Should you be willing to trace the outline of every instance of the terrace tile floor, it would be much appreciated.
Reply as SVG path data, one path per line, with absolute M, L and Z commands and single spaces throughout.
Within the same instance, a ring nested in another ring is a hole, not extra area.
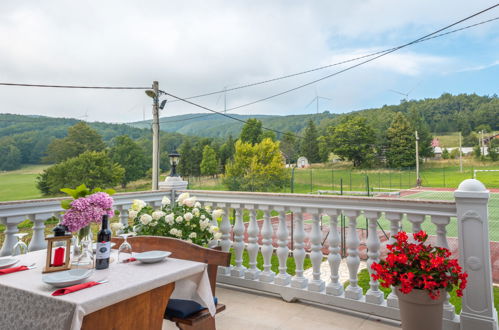
M 225 287 L 217 287 L 218 300 L 228 306 L 226 310 L 216 316 L 217 330 L 228 330 L 239 329 L 250 330 L 254 329 L 263 330 L 278 329 L 287 330 L 300 329 L 298 330 L 309 329 L 320 330 L 324 329 L 333 330 L 341 329 L 378 330 L 401 329 L 393 323 L 387 323 L 369 315 L 355 315 L 301 302 L 288 303 L 278 297 L 232 289 Z M 163 330 L 177 329 L 173 323 L 164 320 Z

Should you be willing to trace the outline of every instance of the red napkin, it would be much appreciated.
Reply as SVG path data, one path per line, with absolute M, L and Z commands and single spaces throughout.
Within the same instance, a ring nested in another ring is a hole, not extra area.
M 0 275 L 3 275 L 12 273 L 20 271 L 28 270 L 29 268 L 26 266 L 17 266 L 19 267 L 14 267 L 10 268 L 0 269 Z
M 121 262 L 126 263 L 127 263 L 136 261 L 137 259 L 133 257 L 126 259 Z
M 60 289 L 57 290 L 52 293 L 53 296 L 58 296 L 67 294 L 75 292 L 83 289 L 92 287 L 93 286 L 101 284 L 101 283 L 96 282 L 92 281 L 93 282 L 88 282 L 68 287 Z

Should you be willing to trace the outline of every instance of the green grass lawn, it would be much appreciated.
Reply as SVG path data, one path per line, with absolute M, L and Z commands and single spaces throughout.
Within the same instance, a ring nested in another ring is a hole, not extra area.
M 4 172 L 0 172 L 0 201 L 20 200 L 42 198 L 41 194 L 36 187 L 36 176 L 40 173 L 48 166 L 46 165 L 28 165 L 30 166 L 25 166 L 21 169 L 13 171 Z
M 358 277 L 358 284 L 363 290 L 364 295 L 370 287 L 369 283 L 370 277 L 367 269 L 364 269 L 359 272 Z M 461 312 L 461 298 L 457 297 L 455 290 L 450 293 L 450 301 L 455 307 L 458 314 Z M 499 309 L 499 287 L 493 286 L 494 301 L 495 309 Z M 392 290 L 389 288 L 384 288 L 380 286 L 380 290 L 384 292 L 385 299 Z M 345 288 L 349 283 L 348 281 L 344 284 Z

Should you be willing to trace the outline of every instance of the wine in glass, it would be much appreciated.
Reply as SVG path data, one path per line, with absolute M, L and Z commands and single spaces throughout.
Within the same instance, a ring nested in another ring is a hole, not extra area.
M 22 240 L 26 235 L 27 237 L 28 233 L 17 233 L 13 235 L 17 238 L 17 241 L 12 250 L 12 255 L 20 255 L 27 254 L 28 252 L 28 247 L 24 241 Z

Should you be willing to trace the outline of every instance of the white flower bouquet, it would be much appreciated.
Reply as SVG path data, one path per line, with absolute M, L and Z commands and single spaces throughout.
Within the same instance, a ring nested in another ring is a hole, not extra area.
M 217 219 L 222 216 L 223 211 L 219 209 L 212 211 L 210 207 L 203 208 L 196 198 L 191 196 L 187 193 L 183 193 L 178 197 L 176 205 L 172 205 L 171 201 L 165 196 L 162 201 L 162 205 L 161 209 L 156 210 L 149 206 L 144 201 L 138 200 L 134 200 L 131 207 L 128 212 L 129 218 L 133 220 L 133 225 L 125 228 L 125 232 L 135 231 L 139 235 L 144 235 L 163 236 L 177 238 L 191 242 L 198 245 L 205 246 L 211 241 L 220 239 L 221 235 L 218 226 L 212 226 L 212 218 Z

